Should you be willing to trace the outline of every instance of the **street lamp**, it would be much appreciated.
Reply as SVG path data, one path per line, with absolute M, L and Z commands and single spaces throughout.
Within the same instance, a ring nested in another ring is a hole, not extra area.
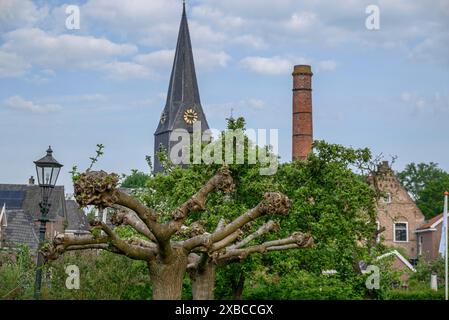
M 46 156 L 36 161 L 34 161 L 36 168 L 38 183 L 41 189 L 41 193 L 42 199 L 39 205 L 41 215 L 38 221 L 40 221 L 39 236 L 39 248 L 45 240 L 46 228 L 46 224 L 49 220 L 48 216 L 49 210 L 51 205 L 49 201 L 52 192 L 56 184 L 62 164 L 58 163 L 52 156 L 53 151 L 49 146 Z M 44 258 L 41 252 L 38 249 L 38 255 L 36 275 L 35 281 L 34 296 L 35 299 L 40 299 L 40 294 L 43 262 Z

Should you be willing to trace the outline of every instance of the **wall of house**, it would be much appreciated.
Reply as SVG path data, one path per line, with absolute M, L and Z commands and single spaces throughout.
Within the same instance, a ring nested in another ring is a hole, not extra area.
M 391 198 L 391 203 L 382 198 L 377 205 L 377 219 L 381 227 L 386 228 L 380 235 L 386 246 L 397 247 L 404 249 L 409 259 L 414 259 L 418 257 L 417 246 L 417 237 L 415 230 L 424 223 L 424 216 L 406 191 L 401 185 L 395 176 L 393 171 L 388 166 L 380 169 L 383 173 L 378 179 L 378 183 L 379 189 L 386 193 L 390 194 Z M 408 225 L 407 241 L 403 242 L 395 241 L 394 230 L 395 223 L 404 222 Z
M 409 277 L 408 273 L 410 269 L 397 257 L 396 256 L 392 266 L 393 269 L 402 271 L 401 276 L 400 274 L 400 279 L 403 283 L 408 281 Z
M 46 227 L 46 238 L 49 239 L 53 238 L 56 234 L 57 233 L 64 233 L 64 224 L 65 220 L 62 216 L 57 216 L 56 218 L 51 220 L 47 222 Z M 38 236 L 40 223 L 39 221 L 35 221 L 36 227 L 37 232 Z
M 439 257 L 439 247 L 442 231 L 442 223 L 441 223 L 434 228 L 437 230 L 421 233 L 419 234 L 424 236 L 423 237 L 423 256 L 426 261 L 428 261 L 436 259 Z
M 433 260 L 435 258 L 434 249 L 434 232 L 428 231 L 426 232 L 421 232 L 417 234 L 417 237 L 421 237 L 423 238 L 422 245 L 422 257 L 427 261 Z

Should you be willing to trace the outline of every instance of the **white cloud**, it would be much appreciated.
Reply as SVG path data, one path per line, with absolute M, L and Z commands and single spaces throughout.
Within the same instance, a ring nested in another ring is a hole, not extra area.
M 303 12 L 293 13 L 290 18 L 285 24 L 286 27 L 291 29 L 294 31 L 301 31 L 303 32 L 309 30 L 315 25 L 316 25 L 318 20 L 316 14 L 312 12 L 305 11 Z
M 201 1 L 197 8 L 193 12 L 201 12 L 205 16 L 210 15 L 211 19 L 220 15 L 227 16 L 238 16 L 245 22 L 239 29 L 239 34 L 234 33 L 232 28 L 221 27 L 226 33 L 228 38 L 233 39 L 239 35 L 246 34 L 262 39 L 262 43 L 268 43 L 271 48 L 279 48 L 285 52 L 300 45 L 310 48 L 319 48 L 340 47 L 344 46 L 381 48 L 385 50 L 405 51 L 399 54 L 409 54 L 415 60 L 423 61 L 440 64 L 449 64 L 449 41 L 447 41 L 447 31 L 449 27 L 449 4 L 447 0 L 412 1 L 408 0 L 379 0 L 381 19 L 380 30 L 375 32 L 370 31 L 365 28 L 365 20 L 367 16 L 365 9 L 369 2 L 356 0 L 343 0 L 333 4 L 323 0 L 308 0 L 300 1 L 284 0 L 276 1 L 276 7 L 267 0 L 248 0 L 243 2 L 238 0 L 229 0 L 214 3 L 214 10 L 210 12 L 202 7 L 207 7 L 207 1 Z M 220 28 L 219 23 L 214 24 Z M 200 17 L 198 13 L 195 18 Z
M 417 113 L 430 112 L 437 115 L 443 113 L 449 112 L 449 92 L 434 92 L 433 94 L 425 96 L 416 92 L 411 92 L 405 91 L 401 93 L 400 98 L 404 105 L 406 105 L 412 112 Z
M 19 55 L 28 62 L 47 68 L 56 68 L 61 67 L 69 69 L 76 68 L 91 68 L 96 66 L 112 57 L 132 55 L 137 52 L 137 48 L 133 45 L 125 44 L 117 44 L 106 39 L 87 36 L 79 36 L 70 34 L 56 35 L 51 35 L 40 29 L 34 28 L 29 29 L 18 29 L 8 33 L 3 36 L 5 42 L 1 48 L 4 51 L 11 52 Z
M 199 5 L 192 8 L 192 15 L 193 19 L 196 19 L 206 21 L 207 23 L 211 23 L 216 24 L 222 27 L 229 28 L 239 28 L 245 25 L 245 20 L 239 16 L 227 15 L 222 11 L 215 8 L 212 8 L 206 5 Z
M 312 69 L 316 68 L 316 72 L 330 72 L 335 70 L 337 66 L 337 62 L 333 60 L 329 60 L 315 61 L 301 57 L 293 57 L 289 56 L 283 57 L 278 56 L 270 57 L 263 57 L 255 56 L 253 57 L 246 57 L 240 61 L 240 65 L 248 70 L 259 74 L 270 75 L 284 75 L 290 73 L 293 69 L 294 65 L 303 64 L 308 64 L 312 66 Z
M 6 52 L 0 50 L 0 78 L 5 77 L 17 77 L 22 75 L 30 68 L 30 64 L 28 63 L 22 58 L 14 53 L 10 53 Z
M 335 71 L 336 67 L 337 69 L 337 65 L 336 61 L 332 60 L 322 60 L 324 61 L 319 61 L 317 65 L 317 71 L 319 72 L 324 71 Z
M 213 69 L 217 67 L 226 67 L 228 63 L 231 59 L 230 55 L 223 51 L 215 52 L 204 49 L 197 49 L 193 51 L 195 61 L 195 65 L 200 69 L 208 70 Z
M 253 72 L 261 74 L 270 75 L 278 75 L 285 74 L 292 70 L 294 64 L 290 59 L 284 58 L 277 56 L 269 58 L 263 57 L 255 56 L 253 57 L 247 57 L 241 60 L 240 63 L 243 67 Z
M 192 43 L 194 47 L 203 46 L 210 46 L 219 44 L 223 44 L 228 38 L 225 30 L 221 31 L 217 31 L 213 29 L 208 25 L 202 24 L 195 21 L 189 21 L 189 29 L 192 39 Z
M 12 96 L 4 100 L 4 105 L 10 108 L 23 110 L 28 111 L 34 113 L 46 113 L 58 111 L 62 108 L 58 105 L 54 104 L 37 104 L 30 100 L 26 100 L 20 96 L 16 95 L 17 96 Z
M 85 23 L 89 26 L 91 25 L 96 26 L 100 25 L 108 33 L 115 33 L 126 39 L 153 47 L 171 45 L 176 39 L 176 34 L 179 24 L 179 20 L 181 16 L 181 3 L 177 0 L 135 0 L 125 2 L 121 0 L 88 0 L 80 9 Z
M 114 80 L 121 80 L 149 78 L 153 75 L 150 70 L 142 65 L 131 62 L 119 62 L 115 61 L 106 64 L 102 66 L 103 70 L 107 71 L 107 78 Z
M 139 54 L 133 59 L 138 63 L 142 64 L 151 68 L 166 68 L 170 66 L 173 62 L 175 50 L 159 50 L 155 51 L 145 54 Z
M 48 14 L 48 8 L 44 6 L 39 9 L 32 1 L 26 0 L 0 0 L 0 32 L 5 32 L 12 29 L 20 27 L 27 27 L 31 26 L 35 24 L 39 21 L 45 18 Z
M 232 38 L 232 42 L 241 45 L 252 47 L 256 49 L 260 49 L 268 47 L 267 46 L 267 44 L 263 38 L 250 34 L 246 34 L 238 36 Z
M 412 60 L 417 62 L 430 61 L 434 63 L 449 66 L 449 35 L 446 30 L 444 32 L 432 34 L 427 37 L 421 42 L 414 47 L 411 51 L 409 56 Z
M 226 67 L 231 58 L 226 52 L 222 51 L 215 52 L 204 49 L 199 48 L 193 50 L 195 66 L 199 69 L 206 70 L 210 70 L 219 67 Z M 159 50 L 147 54 L 143 54 L 137 55 L 134 59 L 136 62 L 144 65 L 152 69 L 166 69 L 172 66 L 174 58 L 175 50 Z

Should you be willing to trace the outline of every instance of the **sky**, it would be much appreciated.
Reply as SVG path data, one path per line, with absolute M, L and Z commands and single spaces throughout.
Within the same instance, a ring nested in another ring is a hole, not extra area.
M 248 129 L 279 129 L 279 153 L 282 161 L 291 161 L 292 70 L 295 64 L 311 64 L 313 73 L 313 104 L 314 138 L 353 147 L 369 147 L 375 155 L 398 156 L 393 168 L 400 171 L 409 162 L 435 162 L 449 172 L 448 124 L 449 116 L 449 0 L 346 0 L 334 1 L 312 0 L 224 0 L 187 0 L 186 5 L 202 104 L 211 128 L 223 129 L 230 114 L 246 117 Z M 80 170 L 86 169 L 98 143 L 105 145 L 104 155 L 93 168 L 127 174 L 133 169 L 149 171 L 144 156 L 153 154 L 154 133 L 164 106 L 182 10 L 182 0 L 116 0 L 56 1 L 0 0 L 0 183 L 26 183 L 35 170 L 33 162 L 43 156 L 49 144 L 53 147 L 55 158 L 64 165 L 59 182 L 71 190 L 70 170 L 76 164 Z M 65 11 L 69 4 L 79 7 L 79 29 L 67 28 L 66 21 L 71 15 Z M 372 13 L 366 9 L 373 4 L 379 9 L 379 29 L 366 28 L 366 22 Z

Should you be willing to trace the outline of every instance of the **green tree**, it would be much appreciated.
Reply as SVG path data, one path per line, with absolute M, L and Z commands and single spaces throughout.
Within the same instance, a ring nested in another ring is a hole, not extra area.
M 312 243 L 310 235 L 299 231 L 282 238 L 278 238 L 256 245 L 249 245 L 253 233 L 252 224 L 257 224 L 260 219 L 261 235 L 278 230 L 277 224 L 273 221 L 268 221 L 268 215 L 281 216 L 286 215 L 290 206 L 290 200 L 279 192 L 265 185 L 248 180 L 239 193 L 233 192 L 235 187 L 242 183 L 242 178 L 249 179 L 260 176 L 259 171 L 260 166 L 247 164 L 242 166 L 231 162 L 227 165 L 193 165 L 186 169 L 171 165 L 161 174 L 157 174 L 147 181 L 145 189 L 138 192 L 139 199 L 118 189 L 118 176 L 101 171 L 87 171 L 77 175 L 74 185 L 75 197 L 81 206 L 93 205 L 101 208 L 110 207 L 117 209 L 111 221 L 119 227 L 112 229 L 101 221 L 92 221 L 92 235 L 80 237 L 68 234 L 60 234 L 46 247 L 45 254 L 47 259 L 56 259 L 61 253 L 73 250 L 102 249 L 125 255 L 133 259 L 147 261 L 153 289 L 153 299 L 180 299 L 186 270 L 199 274 L 203 266 L 211 261 L 218 261 L 224 264 L 252 254 L 306 247 Z M 194 298 L 203 298 L 213 289 L 214 281 L 196 281 L 197 277 L 192 276 L 192 290 Z M 230 142 L 235 146 L 249 141 L 236 139 Z M 238 199 L 242 198 L 244 203 L 231 200 L 234 196 Z M 243 178 L 235 168 L 247 173 Z M 212 270 L 208 274 L 212 280 L 216 273 Z M 242 126 L 245 122 L 237 120 L 236 125 Z M 219 139 L 214 144 L 228 143 Z M 230 217 L 229 222 L 225 221 L 224 217 Z M 266 151 L 259 149 L 255 146 L 257 152 Z M 249 234 L 248 238 L 244 238 L 243 234 Z
M 416 202 L 417 205 L 421 210 L 427 219 L 429 219 L 443 212 L 443 193 L 449 190 L 449 174 L 446 173 L 439 178 L 431 181 L 421 190 L 419 197 Z
M 281 278 L 287 279 L 300 271 L 311 273 L 306 279 L 320 278 L 322 270 L 335 268 L 338 272 L 337 281 L 345 281 L 357 297 L 364 291 L 358 265 L 359 260 L 369 260 L 370 239 L 375 231 L 375 193 L 360 175 L 356 174 L 350 169 L 372 161 L 369 149 L 353 149 L 321 142 L 314 143 L 314 151 L 307 160 L 279 165 L 277 173 L 270 175 L 261 175 L 262 162 L 237 164 L 234 160 L 228 161 L 227 166 L 198 164 L 183 167 L 170 165 L 169 161 L 164 161 L 164 172 L 149 177 L 144 188 L 131 197 L 117 189 L 118 176 L 102 172 L 89 171 L 78 175 L 75 182 L 75 196 L 79 204 L 118 208 L 112 219 L 118 227 L 113 230 L 101 222 L 94 222 L 91 236 L 80 238 L 69 235 L 58 235 L 47 249 L 46 257 L 53 260 L 66 251 L 97 248 L 123 254 L 134 259 L 147 261 L 150 273 L 154 298 L 180 298 L 186 272 L 190 275 L 193 297 L 197 299 L 212 298 L 217 283 L 216 297 L 244 297 L 245 282 L 250 284 L 256 275 L 275 274 Z M 250 154 L 270 153 L 269 148 L 260 148 L 252 144 L 244 133 L 244 119 L 228 120 L 229 130 L 240 129 L 240 134 L 231 141 L 235 151 L 239 147 L 243 148 L 246 160 Z M 276 251 L 310 246 L 309 232 L 316 233 L 316 245 L 308 250 Z M 214 142 L 212 146 L 226 146 L 225 138 Z M 217 148 L 215 152 L 224 152 L 224 148 Z M 289 208 L 291 217 L 284 215 Z M 275 213 L 271 217 L 265 213 Z M 120 210 L 124 207 L 132 210 Z
M 417 164 L 413 163 L 408 164 L 403 171 L 397 173 L 397 177 L 401 183 L 412 196 L 415 200 L 417 205 L 423 213 L 427 219 L 429 219 L 441 213 L 442 207 L 443 192 L 449 190 L 449 174 L 438 167 L 438 164 L 432 162 L 428 163 L 421 163 Z
M 135 170 L 132 170 L 130 175 L 126 176 L 124 176 L 124 178 L 121 184 L 121 187 L 126 188 L 141 188 L 145 187 L 146 184 L 150 177 L 150 175 L 146 174 L 143 172 L 133 169 Z

